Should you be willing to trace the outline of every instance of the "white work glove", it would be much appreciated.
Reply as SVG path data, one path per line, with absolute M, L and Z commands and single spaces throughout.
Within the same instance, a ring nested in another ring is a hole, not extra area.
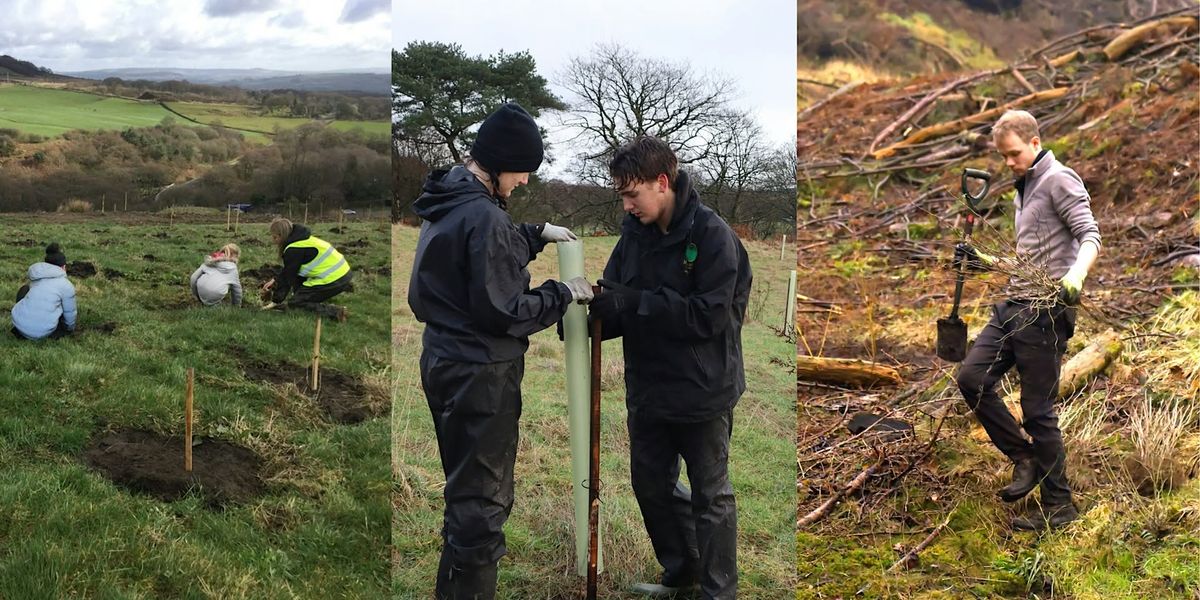
M 575 277 L 561 283 L 567 286 L 571 293 L 573 301 L 581 304 L 585 304 L 591 301 L 594 297 L 591 284 L 583 277 Z
M 573 241 L 578 238 L 569 229 L 548 223 L 545 223 L 540 235 L 541 239 L 551 243 Z

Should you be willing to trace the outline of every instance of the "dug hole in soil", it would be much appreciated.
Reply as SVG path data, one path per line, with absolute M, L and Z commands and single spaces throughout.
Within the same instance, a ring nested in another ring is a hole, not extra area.
M 314 400 L 330 420 L 342 424 L 355 424 L 382 415 L 382 404 L 373 402 L 365 386 L 356 379 L 344 373 L 326 368 L 320 370 L 319 390 L 314 393 L 309 387 L 309 367 L 284 364 L 275 365 L 258 363 L 245 367 L 243 372 L 248 379 L 262 382 L 275 386 L 293 385 L 307 398 Z
M 261 475 L 262 461 L 253 451 L 231 443 L 206 437 L 195 437 L 200 443 L 192 447 L 193 467 L 191 473 L 184 470 L 183 437 L 170 437 L 143 430 L 120 430 L 97 434 L 83 451 L 82 459 L 85 464 L 122 488 L 132 492 L 151 496 L 166 502 L 174 501 L 193 493 L 202 498 L 206 506 L 218 509 L 250 500 L 265 493 Z

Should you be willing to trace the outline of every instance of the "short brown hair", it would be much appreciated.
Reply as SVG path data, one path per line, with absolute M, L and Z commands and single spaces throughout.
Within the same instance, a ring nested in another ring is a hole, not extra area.
M 641 135 L 617 149 L 609 164 L 609 172 L 618 191 L 631 183 L 655 180 L 661 174 L 666 174 L 669 183 L 673 188 L 678 170 L 678 160 L 675 154 L 665 142 L 653 136 Z
M 1035 137 L 1040 137 L 1037 120 L 1031 113 L 1023 110 L 1009 110 L 1002 115 L 993 126 L 991 132 L 993 140 L 1009 132 L 1014 133 L 1024 142 L 1028 143 Z

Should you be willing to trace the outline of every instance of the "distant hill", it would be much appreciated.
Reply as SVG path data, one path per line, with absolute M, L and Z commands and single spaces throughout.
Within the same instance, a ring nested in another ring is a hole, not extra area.
M 66 74 L 77 77 L 96 80 L 115 77 L 125 80 L 136 80 L 141 79 L 153 81 L 183 80 L 200 84 L 233 86 L 249 90 L 290 89 L 301 91 L 346 92 L 384 96 L 390 94 L 390 77 L 389 73 L 358 69 L 334 72 L 309 72 L 262 69 L 202 69 L 180 68 L 116 68 L 71 72 Z
M 37 79 L 58 80 L 64 80 L 69 78 L 52 72 L 48 69 L 38 66 L 33 63 L 21 60 L 8 55 L 0 55 L 0 79 L 5 78 Z

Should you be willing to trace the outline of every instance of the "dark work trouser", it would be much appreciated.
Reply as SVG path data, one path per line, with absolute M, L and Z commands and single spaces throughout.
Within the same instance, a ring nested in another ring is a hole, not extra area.
M 1074 333 L 1075 309 L 1059 305 L 1049 309 L 1034 309 L 1018 301 L 1009 300 L 994 305 L 992 319 L 980 333 L 964 361 L 957 377 L 957 383 L 968 405 L 973 411 L 997 448 L 1013 461 L 1032 457 L 1037 465 L 1043 505 L 1059 505 L 1071 502 L 1071 491 L 1065 475 L 1065 451 L 1055 409 L 1062 357 L 1069 339 Z M 1020 381 L 1020 400 L 1023 416 L 1020 428 L 995 390 L 997 382 L 1013 365 L 1017 368 Z M 1021 427 L 1033 440 L 1031 445 L 1021 434 Z
M 732 431 L 732 409 L 708 421 L 689 423 L 670 422 L 643 417 L 631 406 L 627 420 L 630 437 L 631 482 L 657 559 L 664 569 L 663 583 L 674 587 L 698 582 L 704 598 L 735 598 L 737 587 L 736 541 L 737 519 L 735 498 L 728 474 L 729 443 Z M 679 483 L 681 457 L 686 464 L 691 492 Z
M 70 335 L 71 331 L 66 324 L 65 315 L 61 315 L 55 330 L 46 339 L 58 339 Z M 16 302 L 20 302 L 28 293 L 30 288 L 29 284 L 24 284 L 19 289 L 16 296 Z M 11 333 L 17 338 L 23 340 L 29 339 L 17 329 L 15 325 L 11 328 Z
M 348 272 L 343 277 L 331 283 L 318 286 L 307 286 L 301 285 L 296 288 L 292 297 L 286 304 L 287 309 L 300 309 L 312 311 L 324 317 L 337 318 L 340 312 L 339 307 L 325 303 L 325 301 L 351 288 L 351 280 L 352 272 Z
M 481 364 L 450 361 L 424 352 L 420 358 L 422 382 L 433 419 L 446 483 L 444 491 L 445 507 L 442 533 L 444 542 L 437 580 L 436 598 L 456 600 L 489 600 L 495 596 L 497 562 L 507 552 L 502 528 L 511 511 L 514 499 L 513 475 L 518 439 L 518 423 L 521 412 L 520 386 L 523 377 L 524 357 L 500 363 Z

